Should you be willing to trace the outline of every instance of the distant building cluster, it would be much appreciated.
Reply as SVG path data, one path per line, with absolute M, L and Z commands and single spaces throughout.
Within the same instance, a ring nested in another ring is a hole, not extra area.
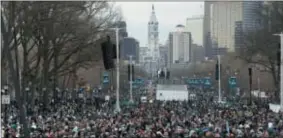
M 201 62 L 207 59 L 213 59 L 217 55 L 223 55 L 229 52 L 234 52 L 243 47 L 244 33 L 255 30 L 260 27 L 260 19 L 256 14 L 262 7 L 264 2 L 260 1 L 237 1 L 233 2 L 229 1 L 206 1 L 204 4 L 204 14 L 187 18 L 185 25 L 179 24 L 168 34 L 168 38 L 165 44 L 159 44 L 159 31 L 158 27 L 159 25 L 154 7 L 152 5 L 152 10 L 148 24 L 148 41 L 147 45 L 140 48 L 139 51 L 139 60 L 148 72 L 156 72 L 157 68 L 172 67 L 178 64 L 182 65 Z
M 203 36 L 203 45 L 205 49 L 205 56 L 212 59 L 216 55 L 220 54 L 220 55 L 224 54 L 228 52 L 235 52 L 243 46 L 244 33 L 254 30 L 260 27 L 260 17 L 257 16 L 257 12 L 262 8 L 264 1 L 237 1 L 233 2 L 229 1 L 207 1 L 204 3 Z

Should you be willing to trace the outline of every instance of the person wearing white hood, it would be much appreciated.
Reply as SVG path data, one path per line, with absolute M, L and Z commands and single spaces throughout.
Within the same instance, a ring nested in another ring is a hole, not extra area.
M 243 138 L 244 136 L 244 134 L 241 129 L 237 129 L 237 138 Z
M 74 133 L 73 137 L 78 137 L 79 130 L 78 126 L 75 126 L 72 131 Z

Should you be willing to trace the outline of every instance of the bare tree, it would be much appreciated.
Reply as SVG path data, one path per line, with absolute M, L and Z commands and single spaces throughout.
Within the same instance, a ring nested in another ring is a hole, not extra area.
M 104 34 L 105 30 L 115 24 L 116 20 L 120 19 L 112 4 L 105 2 L 34 2 L 24 2 L 6 1 L 1 3 L 1 24 L 2 44 L 1 48 L 2 56 L 2 62 L 1 67 L 6 66 L 11 75 L 14 88 L 16 92 L 16 99 L 20 107 L 21 115 L 21 123 L 24 124 L 24 128 L 27 128 L 25 121 L 26 96 L 28 95 L 23 91 L 29 81 L 31 81 L 35 85 L 40 85 L 41 88 L 48 88 L 50 84 L 49 80 L 53 77 L 56 85 L 57 78 L 67 72 L 74 72 L 75 75 L 77 68 L 90 66 L 92 62 L 101 58 L 100 54 L 96 54 L 99 50 L 97 43 L 100 43 L 99 35 Z M 48 94 L 46 90 L 43 94 L 45 104 L 48 104 Z M 20 75 L 22 75 L 22 79 L 20 79 Z
M 274 81 L 274 86 L 279 89 L 279 78 L 277 62 L 278 45 L 280 44 L 279 39 L 272 34 L 278 33 L 283 31 L 283 2 L 269 2 L 269 4 L 265 6 L 264 7 L 261 11 L 257 11 L 262 20 L 261 25 L 261 27 L 255 31 L 245 34 L 244 47 L 240 52 L 238 58 L 242 59 L 248 63 L 261 66 L 261 68 L 262 66 L 264 71 L 271 73 L 272 76 Z M 278 95 L 278 90 L 276 93 L 276 97 L 280 97 Z

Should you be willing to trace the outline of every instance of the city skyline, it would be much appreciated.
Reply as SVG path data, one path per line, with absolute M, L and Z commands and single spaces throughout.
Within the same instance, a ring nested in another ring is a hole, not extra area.
M 140 43 L 141 47 L 147 46 L 147 34 L 148 32 L 147 25 L 150 18 L 151 10 L 153 3 L 155 8 L 157 19 L 159 23 L 159 44 L 165 44 L 169 33 L 173 31 L 176 25 L 179 24 L 186 25 L 186 19 L 193 16 L 203 15 L 203 6 L 204 2 L 117 2 L 117 5 L 121 7 L 122 13 L 125 20 L 127 24 L 127 29 L 129 36 L 136 38 Z

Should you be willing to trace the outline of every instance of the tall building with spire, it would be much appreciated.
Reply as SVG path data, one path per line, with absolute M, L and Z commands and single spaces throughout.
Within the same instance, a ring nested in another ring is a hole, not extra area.
M 149 22 L 148 23 L 148 47 L 150 51 L 149 53 L 149 57 L 150 55 L 154 61 L 158 60 L 159 56 L 159 35 L 158 24 L 159 26 L 155 12 L 154 5 L 152 5 L 152 10 Z

